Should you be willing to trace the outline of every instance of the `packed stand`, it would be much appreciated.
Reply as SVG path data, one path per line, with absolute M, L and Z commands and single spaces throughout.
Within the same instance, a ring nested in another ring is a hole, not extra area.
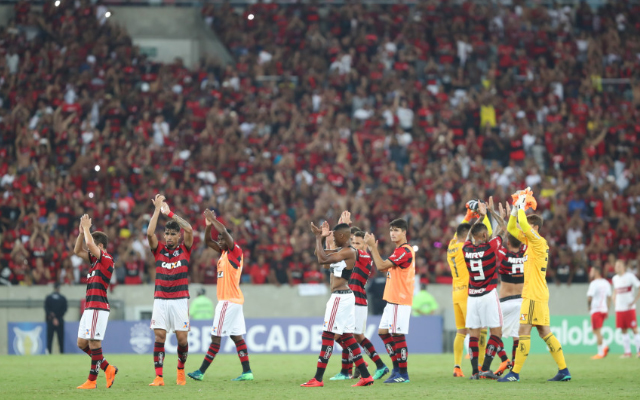
M 285 284 L 324 282 L 325 278 L 312 258 L 309 223 L 327 218 L 335 224 L 342 210 L 349 209 L 359 227 L 374 232 L 389 255 L 388 222 L 399 216 L 410 219 L 409 240 L 419 247 L 417 267 L 423 281 L 450 283 L 445 249 L 468 199 L 493 197 L 505 201 L 515 189 L 531 185 L 545 219 L 544 232 L 552 250 L 549 279 L 558 282 L 584 282 L 588 265 L 601 264 L 611 276 L 615 256 L 639 265 L 637 204 L 640 200 L 638 145 L 640 90 L 637 80 L 640 44 L 637 34 L 639 9 L 621 4 L 602 8 L 595 14 L 583 3 L 576 10 L 516 7 L 492 8 L 467 3 L 457 7 L 444 2 L 387 6 L 348 5 L 337 7 L 254 5 L 236 15 L 228 5 L 204 7 L 203 16 L 235 57 L 235 65 L 222 66 L 212 58 L 189 70 L 179 60 L 169 65 L 156 64 L 140 53 L 124 29 L 106 20 L 104 7 L 92 7 L 88 1 L 46 3 L 42 14 L 31 11 L 29 1 L 16 4 L 16 17 L 2 31 L 0 153 L 2 284 L 83 283 L 89 267 L 71 253 L 82 213 L 90 213 L 95 227 L 109 234 L 109 252 L 117 257 L 116 280 L 130 284 L 153 281 L 154 270 L 145 235 L 154 193 L 162 192 L 174 211 L 185 217 L 199 234 L 192 257 L 191 282 L 215 283 L 216 254 L 203 246 L 204 208 L 216 209 L 246 252 L 243 282 Z

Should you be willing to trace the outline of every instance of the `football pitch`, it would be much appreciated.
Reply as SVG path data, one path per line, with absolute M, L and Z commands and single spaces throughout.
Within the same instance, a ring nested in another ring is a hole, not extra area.
M 225 355 L 218 356 L 207 372 L 203 382 L 188 379 L 185 387 L 175 385 L 177 356 L 168 354 L 165 364 L 165 387 L 148 387 L 154 376 L 152 355 L 128 355 L 106 354 L 108 361 L 120 369 L 112 388 L 106 389 L 104 373 L 100 371 L 97 390 L 83 391 L 74 388 L 86 380 L 90 364 L 89 356 L 81 355 L 25 356 L 0 356 L 0 391 L 2 399 L 148 399 L 173 398 L 196 399 L 347 399 L 362 395 L 369 399 L 416 399 L 420 398 L 439 399 L 469 399 L 473 398 L 550 399 L 585 398 L 593 399 L 638 398 L 640 387 L 640 359 L 620 359 L 614 354 L 603 360 L 595 361 L 584 355 L 568 355 L 567 360 L 573 378 L 571 382 L 545 382 L 556 373 L 556 366 L 549 355 L 530 355 L 521 375 L 521 382 L 500 384 L 493 381 L 469 381 L 470 368 L 468 360 L 464 360 L 463 369 L 468 378 L 452 378 L 452 355 L 409 355 L 410 384 L 385 384 L 378 380 L 372 387 L 350 387 L 355 381 L 328 381 L 340 369 L 340 358 L 338 354 L 332 357 L 324 379 L 325 388 L 302 388 L 298 386 L 314 376 L 317 357 L 312 355 L 253 355 L 250 360 L 256 380 L 249 382 L 230 382 L 242 372 L 237 356 Z M 203 354 L 190 354 L 186 371 L 196 370 L 201 363 Z

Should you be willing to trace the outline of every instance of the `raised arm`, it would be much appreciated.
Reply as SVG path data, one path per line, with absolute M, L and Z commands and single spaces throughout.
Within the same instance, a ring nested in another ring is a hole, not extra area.
M 151 200 L 155 207 L 154 212 L 149 222 L 147 230 L 147 237 L 150 248 L 154 253 L 158 246 L 158 240 L 155 232 L 156 230 L 158 219 L 161 211 L 161 207 L 164 201 L 164 196 L 157 194 L 154 199 Z
M 211 235 L 212 231 L 212 224 L 209 220 L 209 219 L 205 217 L 205 221 L 206 225 L 205 230 L 205 245 L 219 253 L 223 253 L 218 242 L 214 240 L 213 239 Z
M 324 249 L 323 238 L 327 237 L 330 233 L 330 229 L 323 229 L 319 228 L 311 221 L 311 229 L 316 238 L 315 253 L 320 264 L 331 264 L 355 258 L 355 253 L 348 246 L 330 254 Z
M 170 211 L 169 206 L 164 202 L 161 207 L 161 212 L 178 223 L 179 226 L 183 229 L 184 233 L 184 244 L 189 250 L 193 244 L 193 230 L 191 225 L 187 221 L 180 217 L 176 214 Z
M 486 208 L 486 204 L 482 203 L 481 202 L 478 206 L 478 211 L 479 217 L 475 222 L 471 228 L 468 233 L 465 241 L 470 241 L 471 239 L 471 232 L 473 231 L 473 227 L 476 225 L 481 223 L 484 224 L 484 220 L 486 217 L 486 212 L 487 212 Z
M 90 262 L 89 258 L 88 253 L 84 248 L 83 246 L 84 236 L 84 231 L 82 227 L 82 224 L 80 224 L 79 229 L 79 233 L 75 243 L 74 250 L 74 254 L 79 257 L 83 259 L 84 261 L 88 263 Z
M 374 235 L 370 233 L 366 233 L 364 239 L 365 244 L 366 244 L 371 252 L 372 259 L 374 264 L 378 271 L 385 271 L 395 266 L 393 262 L 388 259 L 383 260 L 379 252 L 378 247 L 378 241 L 376 240 Z
M 207 219 L 221 236 L 227 247 L 230 251 L 234 249 L 234 242 L 233 238 L 229 233 L 226 228 L 217 218 L 215 214 L 212 210 L 207 210 L 203 213 Z
M 493 199 L 494 198 L 490 197 L 489 202 L 489 206 L 488 210 L 491 214 L 493 218 L 498 224 L 498 228 L 495 232 L 495 236 L 502 236 L 506 233 L 507 229 L 506 224 L 504 220 L 504 210 L 501 203 L 499 206 L 499 214 L 494 210 L 493 203 Z
M 87 246 L 88 250 L 95 258 L 100 259 L 101 257 L 101 252 L 100 248 L 96 245 L 90 232 L 91 220 L 87 214 L 84 214 L 81 220 L 81 226 L 83 230 L 85 243 Z

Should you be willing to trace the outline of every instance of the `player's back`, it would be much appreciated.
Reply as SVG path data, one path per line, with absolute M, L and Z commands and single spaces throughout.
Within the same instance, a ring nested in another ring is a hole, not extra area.
M 191 249 L 182 244 L 172 249 L 167 248 L 164 243 L 159 243 L 154 253 L 156 264 L 156 268 L 155 289 L 154 298 L 159 299 L 176 299 L 189 298 L 188 285 L 188 273 Z
M 481 296 L 491 291 L 497 287 L 498 280 L 497 278 L 498 264 L 500 260 L 498 250 L 502 245 L 502 240 L 499 236 L 487 242 L 479 245 L 475 245 L 470 241 L 465 242 L 463 249 L 466 264 L 469 274 L 469 296 Z
M 549 296 L 549 292 L 546 280 L 546 275 L 548 264 L 549 248 L 546 240 L 532 229 L 524 236 L 522 241 L 526 246 L 526 250 L 524 256 L 524 283 L 522 297 L 536 301 L 544 302 L 548 302 Z
M 526 247 L 524 247 L 515 252 L 511 251 L 504 246 L 500 250 L 501 259 L 499 269 L 499 274 L 503 283 L 524 284 L 524 258 Z
M 635 309 L 636 307 L 635 303 L 633 303 L 634 295 L 634 290 L 637 290 L 640 286 L 640 280 L 633 274 L 629 272 L 626 272 L 622 275 L 615 275 L 612 280 L 613 288 L 616 292 L 615 307 L 615 311 L 626 311 Z
M 452 275 L 452 294 L 454 303 L 461 302 L 465 302 L 468 296 L 469 274 L 465 261 L 463 249 L 464 245 L 464 242 L 459 242 L 456 237 L 449 242 L 447 254 L 447 259 Z
M 240 304 L 244 304 L 244 297 L 240 287 L 240 282 L 243 266 L 243 253 L 241 248 L 235 243 L 234 248 L 230 251 L 223 251 L 217 265 L 217 295 L 218 301 L 229 301 L 233 303 Z
M 348 285 L 355 295 L 356 305 L 360 305 L 367 306 L 367 298 L 365 286 L 370 276 L 372 269 L 372 259 L 370 254 L 362 250 L 357 250 L 356 259 L 356 263 L 350 277 Z
M 110 283 L 114 267 L 114 262 L 112 257 L 105 251 L 101 251 L 99 259 L 89 252 L 89 259 L 91 263 L 91 268 L 87 276 L 86 299 L 85 309 L 89 309 L 110 310 L 107 294 L 107 290 Z
M 608 281 L 602 278 L 592 280 L 590 283 L 588 289 L 587 295 L 592 298 L 591 302 L 590 313 L 601 312 L 608 313 L 607 297 L 611 296 L 611 286 Z

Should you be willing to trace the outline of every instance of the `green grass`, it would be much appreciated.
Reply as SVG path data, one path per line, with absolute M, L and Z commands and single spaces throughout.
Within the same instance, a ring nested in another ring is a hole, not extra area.
M 152 355 L 124 355 L 106 354 L 108 360 L 120 369 L 112 389 L 105 389 L 104 373 L 100 372 L 97 390 L 81 391 L 74 388 L 85 381 L 90 365 L 90 358 L 83 355 L 21 356 L 0 356 L 0 398 L 5 399 L 148 399 L 173 398 L 196 399 L 349 399 L 362 393 L 375 398 L 399 399 L 425 397 L 432 399 L 506 398 L 517 399 L 565 399 L 575 397 L 594 399 L 627 398 L 638 399 L 640 360 L 635 358 L 620 360 L 617 355 L 611 355 L 603 360 L 593 361 L 582 355 L 571 355 L 566 358 L 574 379 L 570 382 L 553 383 L 545 381 L 558 371 L 550 355 L 533 355 L 529 357 L 521 375 L 521 382 L 500 384 L 492 381 L 471 381 L 466 378 L 452 378 L 452 355 L 409 355 L 410 384 L 386 385 L 379 380 L 371 387 L 355 388 L 349 387 L 356 381 L 328 381 L 341 367 L 338 353 L 332 358 L 325 377 L 325 388 L 300 388 L 299 384 L 311 378 L 315 371 L 317 357 L 312 355 L 251 355 L 252 369 L 256 378 L 254 382 L 230 382 L 242 372 L 237 357 L 228 355 L 218 356 L 201 383 L 188 378 L 186 387 L 177 387 L 175 381 L 177 360 L 175 355 L 168 356 L 165 365 L 165 387 L 148 387 L 154 376 Z M 187 371 L 195 370 L 202 361 L 202 354 L 191 354 L 187 363 Z M 471 369 L 466 359 L 463 368 L 467 376 Z

